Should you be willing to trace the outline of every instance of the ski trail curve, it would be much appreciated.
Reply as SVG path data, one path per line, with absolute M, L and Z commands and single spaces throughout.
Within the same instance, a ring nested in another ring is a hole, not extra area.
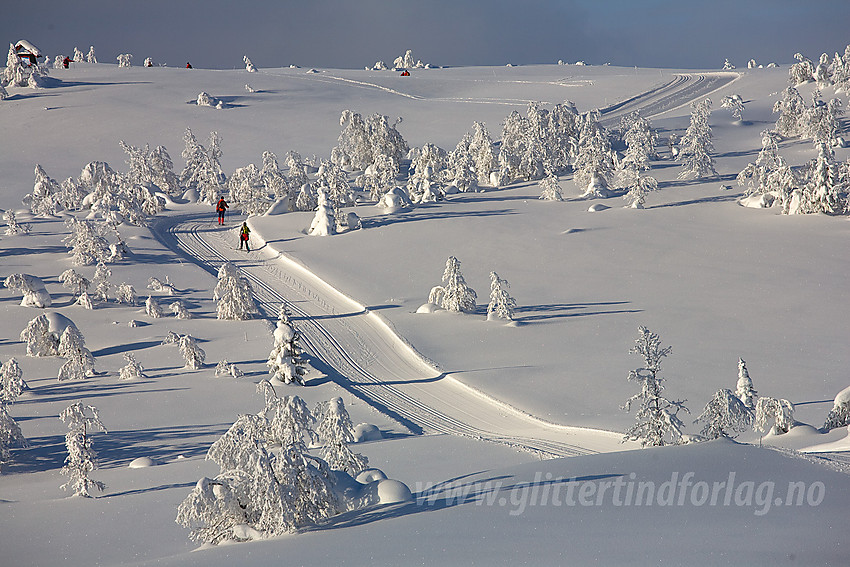
M 213 273 L 225 260 L 237 265 L 253 287 L 257 303 L 264 317 L 274 320 L 280 305 L 286 303 L 300 332 L 312 366 L 323 372 L 343 388 L 396 421 L 413 434 L 450 434 L 503 444 L 550 458 L 622 450 L 626 448 L 619 433 L 553 424 L 539 419 L 463 384 L 438 370 L 418 354 L 378 316 L 346 296 L 291 259 L 266 245 L 248 254 L 232 248 L 233 236 L 226 230 L 211 226 L 205 214 L 159 217 L 152 230 L 165 245 Z

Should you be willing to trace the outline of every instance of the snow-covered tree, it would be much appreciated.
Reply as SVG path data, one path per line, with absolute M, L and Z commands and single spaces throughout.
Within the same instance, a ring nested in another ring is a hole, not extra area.
M 15 358 L 10 358 L 0 366 L 0 406 L 12 404 L 28 387 L 23 377 L 23 372 Z
M 659 446 L 681 443 L 683 424 L 677 414 L 681 411 L 689 412 L 683 401 L 672 401 L 662 394 L 664 387 L 660 372 L 662 360 L 672 351 L 671 347 L 662 347 L 658 335 L 641 326 L 635 344 L 631 352 L 639 355 L 644 361 L 643 367 L 630 371 L 628 379 L 639 384 L 642 390 L 627 400 L 621 408 L 630 412 L 632 405 L 637 404 L 636 423 L 625 433 L 625 440 L 639 441 L 642 446 Z
M 89 50 L 86 56 L 86 61 L 89 63 L 96 63 L 98 62 L 96 57 L 95 50 L 93 46 L 90 46 Z
M 137 361 L 133 353 L 124 353 L 123 357 L 126 363 L 119 371 L 119 379 L 124 380 L 147 378 L 143 371 L 144 369 L 142 365 Z
M 133 306 L 137 305 L 138 297 L 133 285 L 123 282 L 116 287 L 115 296 L 117 302 Z
M 622 117 L 620 121 L 620 132 L 626 147 L 622 163 L 633 163 L 638 171 L 648 171 L 650 167 L 650 160 L 658 157 L 656 147 L 658 139 L 656 131 L 652 129 L 650 121 L 642 117 L 638 110 Z
M 98 299 L 103 302 L 107 302 L 110 294 L 112 285 L 109 280 L 112 274 L 111 270 L 101 261 L 97 264 L 93 278 L 92 283 L 95 287 L 95 294 Z
M 45 308 L 52 305 L 52 299 L 43 282 L 40 278 L 27 274 L 10 274 L 4 281 L 5 287 L 21 292 L 23 296 L 20 305 L 27 307 Z
M 717 174 L 711 154 L 713 150 L 712 133 L 709 121 L 711 102 L 710 98 L 693 103 L 689 126 L 679 142 L 679 152 L 676 159 L 683 162 L 681 171 L 679 175 L 679 179 L 699 178 Z
M 850 388 L 846 388 L 837 394 L 834 400 L 833 407 L 827 415 L 823 429 L 825 431 L 829 431 L 833 429 L 850 425 Z
M 65 363 L 59 368 L 58 381 L 81 380 L 93 375 L 95 359 L 89 349 L 85 347 L 85 340 L 81 332 L 74 325 L 68 325 L 59 337 L 58 354 L 66 359 Z
M 30 230 L 30 224 L 22 224 L 18 222 L 16 214 L 13 210 L 10 209 L 3 212 L 3 218 L 7 225 L 5 232 L 6 235 L 10 236 L 18 234 L 27 234 Z
M 477 297 L 476 292 L 466 284 L 460 269 L 461 262 L 453 256 L 448 257 L 442 280 L 445 285 L 433 287 L 429 295 L 429 303 L 439 304 L 444 309 L 457 312 L 470 312 L 474 310 Z
M 51 217 L 56 215 L 59 211 L 61 207 L 58 198 L 60 191 L 60 186 L 56 181 L 49 177 L 43 168 L 37 164 L 34 171 L 35 179 L 33 190 L 30 194 L 24 197 L 23 202 L 35 216 Z
M 27 442 L 20 428 L 13 418 L 8 414 L 8 408 L 23 392 L 28 387 L 23 379 L 23 373 L 15 359 L 11 358 L 0 366 L 0 465 L 10 460 L 11 456 L 10 448 L 16 446 L 26 446 Z
M 67 426 L 69 430 L 65 438 L 65 442 L 68 455 L 60 472 L 69 477 L 68 482 L 60 487 L 64 490 L 73 490 L 74 496 L 91 497 L 90 489 L 94 488 L 102 492 L 107 487 L 103 482 L 90 479 L 88 475 L 97 468 L 97 455 L 92 447 L 91 430 L 99 429 L 106 433 L 106 428 L 100 420 L 96 407 L 84 405 L 80 401 L 64 409 L 59 417 Z
M 741 95 L 737 94 L 733 94 L 722 97 L 721 108 L 729 110 L 733 117 L 737 121 L 741 121 L 744 109 L 744 104 Z
M 789 81 L 793 87 L 814 80 L 814 66 L 811 60 L 810 60 L 799 53 L 795 53 L 794 57 L 797 61 L 797 63 L 792 64 L 789 69 Z
M 753 420 L 753 410 L 745 406 L 739 398 L 730 390 L 725 388 L 717 391 L 694 422 L 704 424 L 700 434 L 709 439 L 716 439 L 720 437 L 729 437 L 731 433 L 740 433 L 749 428 Z
M 397 178 L 399 174 L 399 164 L 394 157 L 382 154 L 377 156 L 372 164 L 367 167 L 363 174 L 357 178 L 356 184 L 361 186 L 365 190 L 369 191 L 371 199 L 378 201 L 386 192 L 395 187 Z
M 821 101 L 819 91 L 813 91 L 812 96 L 812 104 L 804 113 L 802 121 L 802 134 L 811 139 L 816 146 L 823 142 L 831 147 L 835 145 L 841 129 L 841 123 L 840 119 L 843 113 L 840 99 L 834 97 L 827 102 Z
M 185 304 L 182 300 L 178 299 L 170 304 L 169 307 L 170 311 L 174 314 L 175 318 L 180 319 L 191 319 L 192 317 Z
M 46 315 L 42 314 L 30 321 L 20 335 L 20 340 L 26 343 L 27 356 L 54 356 L 58 354 L 59 342 L 58 338 L 49 330 L 50 324 Z
M 29 74 L 23 63 L 17 53 L 14 44 L 10 43 L 7 58 L 6 68 L 0 74 L 0 86 L 26 86 Z
M 797 89 L 792 86 L 788 86 L 782 93 L 782 98 L 775 103 L 772 111 L 779 114 L 775 127 L 775 131 L 781 136 L 786 137 L 793 137 L 799 135 L 803 132 L 806 109 L 805 102 Z
M 792 403 L 787 400 L 762 396 L 758 398 L 755 409 L 755 416 L 754 427 L 757 432 L 766 432 L 773 422 L 772 433 L 776 435 L 787 433 L 794 424 L 794 408 Z
M 830 56 L 826 53 L 822 53 L 820 57 L 819 62 L 814 71 L 813 76 L 818 85 L 819 88 L 824 88 L 833 84 L 832 75 L 832 70 Z
M 599 121 L 599 111 L 591 111 L 580 116 L 579 123 L 579 133 L 573 166 L 574 170 L 574 181 L 579 188 L 583 190 L 583 196 L 588 198 L 609 196 L 608 187 L 613 179 L 615 154 L 612 149 L 607 132 Z
M 118 62 L 118 68 L 127 68 L 131 67 L 131 60 L 134 55 L 125 53 L 126 54 L 119 54 L 116 58 Z
M 205 357 L 205 351 L 199 347 L 196 340 L 190 335 L 180 335 L 177 341 L 177 345 L 180 353 L 184 359 L 186 368 L 195 369 L 203 368 Z
M 73 263 L 77 265 L 89 265 L 101 262 L 111 262 L 113 257 L 109 242 L 104 235 L 106 227 L 104 223 L 99 223 L 95 221 L 71 217 L 66 220 L 66 225 L 72 233 L 62 240 L 70 249 L 69 253 L 72 257 Z
M 330 161 L 323 161 L 318 169 L 317 176 L 315 183 L 317 192 L 324 190 L 326 198 L 327 204 L 331 206 L 333 210 L 333 216 L 336 221 L 336 230 L 342 229 L 343 217 L 341 213 L 341 208 L 354 202 L 354 195 L 345 173 L 342 168 Z
M 337 397 L 328 401 L 319 403 L 313 413 L 317 423 L 316 430 L 319 440 L 322 445 L 322 457 L 332 469 L 344 471 L 354 477 L 368 466 L 368 459 L 364 456 L 353 452 L 348 445 L 355 441 L 353 424 L 341 398 Z
M 243 56 L 243 63 L 244 61 L 246 67 L 246 71 L 253 73 L 257 72 L 256 68 L 249 58 L 248 58 L 247 55 Z
M 652 192 L 658 189 L 658 181 L 653 176 L 640 176 L 635 170 L 635 174 L 631 176 L 627 186 L 627 192 L 623 197 L 629 202 L 629 206 L 634 209 L 640 209 L 644 208 L 647 195 Z
M 516 303 L 514 298 L 510 296 L 509 289 L 510 285 L 507 281 L 499 277 L 500 276 L 494 271 L 490 273 L 490 301 L 487 308 L 487 319 L 504 319 L 512 322 Z
M 153 296 L 148 296 L 145 302 L 145 314 L 153 318 L 161 318 L 163 315 L 163 311 L 157 299 Z
M 186 164 L 180 175 L 180 185 L 190 190 L 197 190 L 200 200 L 209 204 L 214 204 L 224 192 L 226 177 L 222 170 L 220 162 L 222 156 L 221 145 L 221 137 L 214 131 L 210 133 L 206 148 L 198 142 L 191 129 L 187 128 L 184 137 L 185 147 L 181 156 L 186 160 Z
M 327 193 L 323 187 L 318 190 L 317 208 L 315 215 L 308 230 L 308 234 L 314 236 L 326 236 L 336 234 L 336 228 L 337 224 L 333 210 L 333 207 L 328 204 Z
M 722 70 L 733 70 L 737 67 L 730 62 L 728 58 L 726 58 L 723 65 Z
M 738 379 L 735 394 L 746 407 L 751 410 L 755 410 L 755 401 L 757 396 L 757 392 L 754 388 L 753 383 L 750 377 L 746 366 L 746 362 L 741 358 L 739 358 L 738 365 Z
M 78 296 L 88 291 L 91 284 L 91 282 L 81 274 L 80 274 L 72 268 L 64 271 L 59 277 L 59 281 L 62 283 L 63 287 L 73 290 L 74 294 Z
M 292 322 L 285 305 L 281 305 L 279 312 L 279 318 L 273 333 L 274 345 L 267 362 L 270 374 L 275 378 L 287 384 L 295 384 L 304 385 L 304 377 L 306 370 L 302 357 L 303 352 L 300 343 L 300 334 Z
M 132 146 L 121 140 L 119 144 L 128 156 L 127 163 L 129 167 L 129 171 L 126 175 L 128 182 L 147 187 L 154 187 L 159 191 L 169 195 L 176 196 L 180 194 L 181 188 L 179 179 L 173 169 L 173 161 L 164 146 L 158 146 L 152 150 L 147 144 L 143 147 Z
M 251 319 L 258 311 L 253 295 L 253 290 L 249 281 L 241 275 L 238 269 L 232 263 L 226 262 L 218 269 L 218 282 L 214 290 L 213 298 L 217 302 L 217 318 L 227 320 L 244 320 Z
M 799 190 L 794 192 L 799 198 L 799 205 L 789 205 L 790 213 L 814 213 L 841 214 L 847 211 L 850 205 L 847 200 L 847 182 L 841 174 L 840 165 L 836 162 L 833 149 L 821 141 L 818 145 L 818 156 L 804 167 Z
M 551 172 L 547 177 L 543 178 L 538 184 L 541 190 L 541 193 L 538 199 L 549 201 L 562 201 L 563 199 L 561 192 L 558 176 Z
M 243 167 L 237 168 L 231 176 L 227 183 L 230 193 L 230 198 L 247 216 L 263 214 L 267 211 L 272 201 L 262 178 L 261 173 L 253 163 Z

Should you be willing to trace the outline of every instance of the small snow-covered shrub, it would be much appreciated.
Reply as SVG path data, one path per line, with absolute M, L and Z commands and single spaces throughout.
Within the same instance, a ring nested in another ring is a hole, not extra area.
M 719 389 L 693 423 L 704 423 L 700 434 L 709 439 L 716 439 L 720 437 L 728 437 L 732 433 L 745 431 L 753 422 L 753 413 L 730 389 Z
M 69 481 L 60 487 L 64 490 L 73 490 L 74 496 L 91 497 L 90 489 L 94 488 L 102 492 L 106 487 L 104 483 L 89 478 L 88 474 L 97 469 L 97 455 L 92 446 L 90 431 L 94 429 L 99 429 L 106 433 L 106 428 L 100 420 L 95 406 L 85 406 L 80 401 L 62 411 L 59 417 L 68 426 L 69 430 L 65 437 L 65 442 L 68 456 L 60 473 L 69 477 Z
M 43 308 L 50 307 L 52 303 L 51 297 L 40 278 L 27 274 L 11 274 L 4 281 L 5 287 L 20 291 L 23 295 L 20 306 Z
M 516 308 L 516 300 L 510 296 L 509 289 L 510 285 L 507 281 L 499 277 L 500 276 L 494 271 L 490 273 L 490 280 L 491 284 L 490 289 L 490 301 L 487 308 L 487 315 L 488 319 L 504 319 L 508 321 L 512 321 L 515 308 Z
M 127 68 L 131 67 L 131 60 L 134 55 L 125 53 L 126 54 L 119 54 L 116 58 L 118 62 L 118 68 Z
M 124 353 L 123 357 L 126 363 L 119 371 L 119 379 L 124 380 L 128 380 L 146 378 L 146 376 L 143 371 L 143 367 L 136 359 L 134 353 Z
M 460 270 L 461 262 L 451 255 L 447 260 L 445 269 L 442 279 L 444 286 L 436 286 L 430 291 L 428 302 L 440 305 L 444 309 L 457 312 L 470 312 L 474 310 L 477 293 L 467 285 Z

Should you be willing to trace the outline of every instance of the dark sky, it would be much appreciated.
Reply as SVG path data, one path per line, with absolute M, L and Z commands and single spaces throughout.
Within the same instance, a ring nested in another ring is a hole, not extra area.
M 25 37 L 50 55 L 71 55 L 75 46 L 86 52 L 92 44 L 101 63 L 114 63 L 118 53 L 133 53 L 135 66 L 150 56 L 157 62 L 179 67 L 190 61 L 198 68 L 241 68 L 243 55 L 248 55 L 257 67 L 303 66 L 349 68 L 363 68 L 383 59 L 387 64 L 410 48 L 418 59 L 436 65 L 499 65 L 586 61 L 591 64 L 679 68 L 720 68 L 726 57 L 742 68 L 751 57 L 762 63 L 789 63 L 797 51 L 815 60 L 823 52 L 843 51 L 850 40 L 850 0 L 675 0 L 250 0 L 88 0 L 21 2 L 4 1 L 0 14 L 0 39 L 11 43 Z

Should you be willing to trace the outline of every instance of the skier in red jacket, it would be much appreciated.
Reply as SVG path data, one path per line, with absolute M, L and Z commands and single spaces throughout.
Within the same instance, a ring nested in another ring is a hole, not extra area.
M 218 225 L 224 225 L 226 208 L 227 210 L 228 206 L 222 195 L 219 200 L 216 206 L 216 210 L 218 214 Z

